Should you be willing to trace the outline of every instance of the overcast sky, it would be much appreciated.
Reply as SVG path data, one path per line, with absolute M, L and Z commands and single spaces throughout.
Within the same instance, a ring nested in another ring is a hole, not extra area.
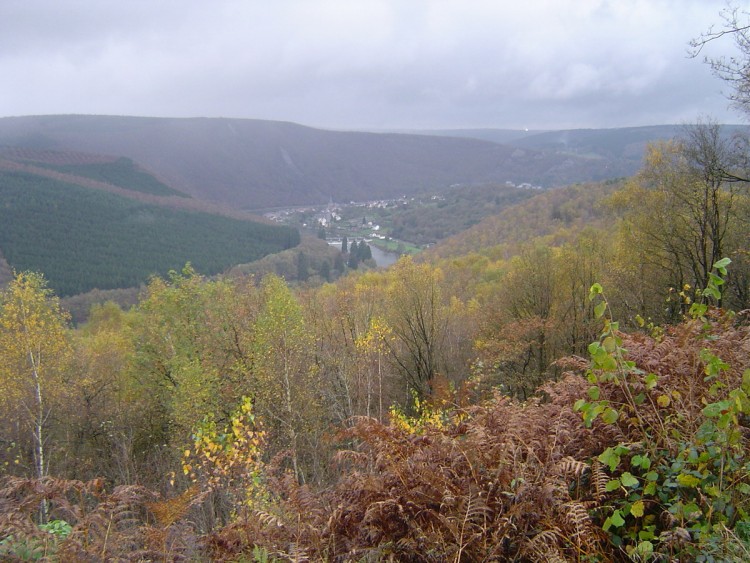
M 687 122 L 708 116 L 723 122 L 741 122 L 741 116 L 727 108 L 726 87 L 700 59 L 687 58 L 688 42 L 713 24 L 721 26 L 722 0 L 63 0 L 0 0 L 0 116 L 74 113 L 182 117 L 238 117 L 291 121 L 318 127 L 352 129 L 493 127 L 544 129 L 629 126 Z M 709 55 L 734 52 L 731 38 L 710 45 Z

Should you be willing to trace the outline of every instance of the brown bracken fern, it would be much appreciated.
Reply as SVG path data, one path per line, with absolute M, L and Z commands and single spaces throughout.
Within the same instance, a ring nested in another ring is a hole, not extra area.
M 672 435 L 690 436 L 698 430 L 711 381 L 705 378 L 706 349 L 730 366 L 721 374 L 728 390 L 740 384 L 750 361 L 749 329 L 729 316 L 714 315 L 701 322 L 687 322 L 667 330 L 658 340 L 644 335 L 621 335 L 627 358 L 636 364 L 627 390 L 615 380 L 599 383 L 600 399 L 619 407 L 623 415 L 608 424 L 597 418 L 589 429 L 573 405 L 591 390 L 584 373 L 588 365 L 578 357 L 559 363 L 571 370 L 559 381 L 544 385 L 536 398 L 522 403 L 497 393 L 479 405 L 446 408 L 438 423 L 431 419 L 416 431 L 398 424 L 360 417 L 338 435 L 341 451 L 331 460 L 339 479 L 323 491 L 298 484 L 281 455 L 265 466 L 264 485 L 267 495 L 237 513 L 231 523 L 201 537 L 190 522 L 190 509 L 205 497 L 195 488 L 168 500 L 139 486 L 128 486 L 106 491 L 101 481 L 90 482 L 7 478 L 0 483 L 0 542 L 13 546 L 9 538 L 37 548 L 36 557 L 66 561 L 106 561 L 257 560 L 349 562 L 626 561 L 629 555 L 612 543 L 602 526 L 623 494 L 621 482 L 612 487 L 612 469 L 598 460 L 605 451 L 619 444 L 628 444 L 631 458 L 652 447 L 667 455 L 680 449 Z M 655 528 L 654 544 L 661 554 L 679 554 L 697 541 L 686 525 L 650 497 L 639 507 Z M 73 531 L 55 545 L 37 524 L 41 501 L 47 502 L 49 518 L 70 522 Z M 739 532 L 726 525 L 720 539 L 730 546 L 722 554 L 743 557 L 746 546 L 736 537 Z M 643 395 L 638 412 L 629 411 L 627 392 Z M 742 446 L 748 447 L 747 427 L 743 427 Z M 657 374 L 656 385 L 648 381 L 649 374 Z
M 103 481 L 98 479 L 86 482 L 51 478 L 37 479 L 10 478 L 3 479 L 0 490 L 0 540 L 12 538 L 8 552 L 30 546 L 45 546 L 47 551 L 37 552 L 34 558 L 56 561 L 178 561 L 186 559 L 196 550 L 195 534 L 186 523 L 178 521 L 185 516 L 191 500 L 196 500 L 195 491 L 190 491 L 174 500 L 160 502 L 156 494 L 140 486 L 121 486 L 105 492 Z M 49 520 L 64 520 L 72 527 L 71 532 L 54 547 L 54 554 L 49 548 L 51 535 L 36 525 L 41 502 L 46 503 Z M 13 554 L 5 552 L 2 559 L 10 558 Z

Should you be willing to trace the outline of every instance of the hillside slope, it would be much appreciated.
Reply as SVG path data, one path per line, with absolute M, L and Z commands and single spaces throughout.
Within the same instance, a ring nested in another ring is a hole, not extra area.
M 428 262 L 435 259 L 457 257 L 474 252 L 501 257 L 507 257 L 517 253 L 519 246 L 535 239 L 546 239 L 547 244 L 555 246 L 574 239 L 580 231 L 588 227 L 601 227 L 608 214 L 601 207 L 603 199 L 623 185 L 621 181 L 609 181 L 601 183 L 577 184 L 554 190 L 544 191 L 531 198 L 506 208 L 497 214 L 489 216 L 470 228 L 442 241 L 420 255 L 420 260 Z
M 223 216 L 218 214 L 141 201 L 110 191 L 92 188 L 29 172 L 4 170 L 0 166 L 0 252 L 9 266 L 17 271 L 31 270 L 43 273 L 59 296 L 79 294 L 95 288 L 110 289 L 137 286 L 154 274 L 165 275 L 170 269 L 179 270 L 190 261 L 200 273 L 219 274 L 235 264 L 250 262 L 271 253 L 290 248 L 299 243 L 299 233 L 294 229 Z
M 168 186 L 199 199 L 254 210 L 277 206 L 386 198 L 444 188 L 456 183 L 511 182 L 556 186 L 586 180 L 598 180 L 623 175 L 623 171 L 602 160 L 525 148 L 516 148 L 478 139 L 419 135 L 326 131 L 289 123 L 241 119 L 180 119 L 96 116 L 39 116 L 0 118 L 0 146 L 60 151 L 75 151 L 129 158 L 147 169 Z
M 429 134 L 477 139 L 510 145 L 521 149 L 530 150 L 560 157 L 571 156 L 597 161 L 597 164 L 589 163 L 593 170 L 605 171 L 597 177 L 582 175 L 573 182 L 600 180 L 634 175 L 640 168 L 645 150 L 649 143 L 672 139 L 684 135 L 686 125 L 655 125 L 648 126 L 601 129 L 579 129 L 544 131 L 534 131 L 491 129 L 464 129 L 425 131 L 424 134 Z M 723 135 L 730 137 L 738 133 L 747 135 L 748 127 L 744 125 L 729 124 L 722 126 Z

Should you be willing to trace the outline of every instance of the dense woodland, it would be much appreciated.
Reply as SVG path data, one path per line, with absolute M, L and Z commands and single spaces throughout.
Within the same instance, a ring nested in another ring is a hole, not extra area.
M 95 306 L 86 325 L 74 328 L 42 274 L 19 272 L 0 299 L 0 472 L 0 555 L 28 560 L 436 561 L 744 560 L 750 553 L 750 438 L 749 240 L 750 199 L 739 145 L 721 135 L 717 125 L 705 122 L 689 129 L 682 139 L 651 145 L 641 173 L 621 182 L 579 185 L 540 194 L 487 219 L 416 259 L 407 257 L 385 271 L 354 271 L 332 283 L 292 287 L 276 274 L 205 277 L 188 265 L 150 280 L 133 308 L 125 310 L 112 303 Z
M 172 195 L 186 197 L 185 195 L 161 182 L 152 175 L 138 168 L 131 159 L 122 157 L 113 161 L 80 163 L 73 164 L 67 163 L 49 163 L 41 165 L 60 172 L 88 178 L 130 190 L 161 196 L 168 196 Z
M 483 184 L 472 186 L 455 186 L 432 195 L 428 202 L 420 201 L 418 205 L 408 202 L 395 209 L 390 218 L 390 236 L 396 239 L 404 240 L 417 245 L 429 245 L 464 231 L 489 216 L 497 215 L 503 209 L 533 196 L 535 191 L 517 188 L 512 186 L 493 184 Z M 378 219 L 375 214 L 372 219 Z
M 268 254 L 296 246 L 300 240 L 299 233 L 294 229 L 196 211 L 176 209 L 135 200 L 118 195 L 23 172 L 0 172 L 0 245 L 5 259 L 14 270 L 43 272 L 58 296 L 76 295 L 96 288 L 101 290 L 139 286 L 155 274 L 164 276 L 172 269 L 180 269 L 189 261 L 199 271 L 208 275 L 217 274 L 236 264 L 256 260 Z M 132 168 L 132 163 L 118 161 L 110 164 L 68 165 L 79 173 L 98 173 L 112 182 L 127 176 L 129 190 L 146 190 L 156 180 Z

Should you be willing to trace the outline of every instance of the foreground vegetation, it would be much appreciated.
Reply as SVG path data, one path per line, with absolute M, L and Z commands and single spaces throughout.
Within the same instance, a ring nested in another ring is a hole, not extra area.
M 87 324 L 74 330 L 40 274 L 19 272 L 0 300 L 1 445 L 0 553 L 8 557 L 66 560 L 386 560 L 411 561 L 568 560 L 743 560 L 750 549 L 748 430 L 750 347 L 748 333 L 747 195 L 743 183 L 728 181 L 730 149 L 709 123 L 682 140 L 653 146 L 642 173 L 622 184 L 578 186 L 542 194 L 515 207 L 513 236 L 503 237 L 492 217 L 419 260 L 406 257 L 386 271 L 355 271 L 331 284 L 293 289 L 276 274 L 208 279 L 189 267 L 151 280 L 134 308 L 125 311 L 111 303 L 95 307 Z
M 334 437 L 309 441 L 323 401 L 314 388 L 316 373 L 299 367 L 304 348 L 282 344 L 283 356 L 258 356 L 257 377 L 278 376 L 260 381 L 253 400 L 237 398 L 235 411 L 220 414 L 202 382 L 190 378 L 190 366 L 171 373 L 181 387 L 169 387 L 172 432 L 169 444 L 154 444 L 139 453 L 127 436 L 160 412 L 155 403 L 124 426 L 123 421 L 137 413 L 110 411 L 106 420 L 82 422 L 95 413 L 65 413 L 68 426 L 82 433 L 75 462 L 55 447 L 52 464 L 83 477 L 91 470 L 93 448 L 108 448 L 110 477 L 84 480 L 47 477 L 40 446 L 62 445 L 62 435 L 48 441 L 46 421 L 27 420 L 39 435 L 29 446 L 37 451 L 37 477 L 7 477 L 0 491 L 3 536 L 0 553 L 26 560 L 196 559 L 225 560 L 373 560 L 428 561 L 541 560 L 745 560 L 750 552 L 748 428 L 745 423 L 750 404 L 750 353 L 746 318 L 698 306 L 693 317 L 655 336 L 619 333 L 597 285 L 590 294 L 604 330 L 589 348 L 591 360 L 574 357 L 558 361 L 565 375 L 539 389 L 541 397 L 522 403 L 496 390 L 480 400 L 482 381 L 472 380 L 455 389 L 435 379 L 429 399 L 413 403 L 411 415 L 397 408 L 384 413 L 376 363 L 365 368 L 378 384 L 365 389 L 365 378 L 350 399 L 358 402 L 360 416 L 351 418 Z M 258 347 L 270 346 L 284 321 L 277 315 L 293 305 L 280 282 L 271 278 L 261 287 L 268 300 L 257 318 Z M 379 359 L 387 332 L 375 323 L 357 344 L 366 358 Z M 112 317 L 108 326 L 85 336 L 112 344 Z M 103 406 L 90 379 L 88 407 Z M 56 375 L 37 364 L 39 380 L 49 385 Z M 61 389 L 49 386 L 45 404 L 54 405 Z M 138 456 L 146 456 L 155 467 L 138 467 Z M 160 401 L 131 388 L 144 403 Z M 181 277 L 181 292 L 198 286 Z M 161 472 L 168 482 L 144 484 Z M 294 330 L 289 334 L 301 344 L 306 334 Z M 176 429 L 193 425 L 192 437 Z M 6 301 L 4 328 L 8 329 L 9 306 Z M 62 338 L 52 350 L 63 355 Z M 151 290 L 171 292 L 160 282 Z M 15 461 L 24 464 L 23 453 L 17 449 Z M 314 457 L 330 458 L 328 468 Z M 32 279 L 19 280 L 14 292 Z M 23 473 L 11 464 L 6 471 Z

